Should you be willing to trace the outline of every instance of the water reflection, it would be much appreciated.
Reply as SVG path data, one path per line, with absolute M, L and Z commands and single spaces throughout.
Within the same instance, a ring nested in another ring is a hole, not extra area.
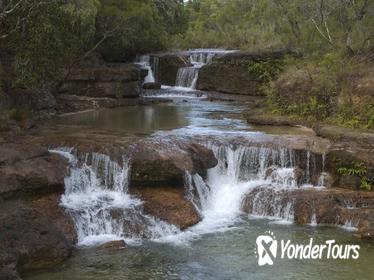
M 150 134 L 159 130 L 170 130 L 189 125 L 189 121 L 188 116 L 190 108 L 165 105 L 154 105 L 152 106 L 137 106 L 125 107 L 86 112 L 72 115 L 63 116 L 56 122 L 60 125 L 84 127 L 88 128 L 108 130 L 113 132 L 125 134 Z

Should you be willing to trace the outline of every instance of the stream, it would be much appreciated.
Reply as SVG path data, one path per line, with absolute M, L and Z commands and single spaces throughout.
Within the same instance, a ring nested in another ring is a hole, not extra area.
M 174 226 L 145 214 L 137 207 L 142 204 L 139 199 L 128 194 L 128 175 L 131 170 L 131 161 L 123 155 L 124 166 L 119 166 L 104 155 L 95 154 L 90 161 L 82 162 L 67 147 L 50 150 L 68 158 L 72 165 L 70 175 L 65 180 L 66 189 L 60 203 L 74 219 L 78 232 L 78 245 L 71 258 L 66 262 L 51 270 L 29 275 L 24 278 L 29 280 L 66 279 L 267 279 L 370 279 L 374 271 L 371 261 L 374 256 L 374 244 L 352 237 L 354 226 L 348 223 L 346 227 L 316 225 L 310 220 L 310 225 L 300 226 L 293 223 L 293 212 L 289 204 L 277 201 L 277 194 L 298 188 L 293 169 L 304 162 L 306 171 L 301 183 L 301 188 L 312 188 L 323 191 L 323 180 L 313 184 L 312 175 L 323 172 L 323 153 L 314 153 L 310 150 L 300 154 L 295 152 L 293 145 L 310 141 L 315 137 L 311 131 L 303 128 L 249 126 L 241 116 L 246 102 L 210 101 L 203 92 L 194 91 L 196 70 L 201 66 L 198 61 L 207 63 L 210 57 L 200 57 L 192 56 L 193 69 L 181 69 L 176 87 L 164 87 L 160 90 L 150 92 L 143 98 L 170 100 L 168 102 L 149 105 L 106 109 L 62 116 L 54 123 L 65 135 L 95 130 L 95 133 L 109 134 L 124 138 L 131 137 L 150 141 L 188 139 L 212 149 L 218 159 L 218 166 L 209 170 L 205 180 L 196 174 L 186 174 L 186 186 L 189 190 L 188 196 L 203 218 L 201 222 L 183 231 Z M 270 229 L 278 239 L 289 240 L 295 243 L 307 244 L 311 238 L 318 244 L 334 238 L 338 244 L 357 244 L 361 246 L 359 260 L 340 260 L 328 259 L 306 260 L 276 259 L 273 266 L 258 267 L 255 250 L 257 237 Z M 245 195 L 254 190 L 259 191 L 259 199 L 254 201 L 252 214 L 241 212 L 241 204 Z M 127 244 L 126 249 L 110 251 L 97 249 L 96 245 L 122 238 Z M 140 237 L 126 227 L 129 223 L 134 227 L 140 222 L 144 228 Z M 138 60 L 149 68 L 151 63 L 146 56 Z M 270 198 L 262 197 L 270 190 L 276 194 Z M 266 175 L 268 168 L 275 168 L 271 176 Z M 154 81 L 154 77 L 147 77 L 148 81 Z M 114 208 L 117 215 L 111 215 Z

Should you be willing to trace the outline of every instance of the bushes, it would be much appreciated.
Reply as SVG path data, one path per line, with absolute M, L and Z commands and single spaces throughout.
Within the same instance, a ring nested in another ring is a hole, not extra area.
M 338 174 L 342 176 L 355 176 L 359 178 L 360 178 L 360 188 L 368 190 L 372 190 L 372 189 L 374 185 L 374 178 L 368 178 L 367 173 L 368 175 L 368 171 L 367 168 L 363 162 L 355 162 L 348 166 L 342 166 L 337 169 Z
M 323 121 L 354 128 L 373 128 L 374 118 L 374 101 L 370 94 L 370 92 L 374 86 L 374 80 L 364 78 L 372 73 L 365 63 L 358 62 L 354 59 L 348 58 L 336 53 L 332 53 L 321 57 L 312 57 L 302 60 L 287 61 L 285 70 L 276 81 L 271 82 L 266 85 L 267 101 L 268 107 L 275 113 L 288 115 L 302 118 L 314 121 Z M 363 84 L 370 88 L 363 90 Z

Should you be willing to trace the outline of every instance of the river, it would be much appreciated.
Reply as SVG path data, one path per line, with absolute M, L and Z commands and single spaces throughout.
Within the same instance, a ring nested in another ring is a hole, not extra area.
M 127 195 L 128 184 L 122 180 L 127 174 L 127 169 L 109 165 L 114 178 L 122 178 L 115 190 L 108 191 L 91 178 L 82 179 L 87 172 L 82 166 L 75 168 L 76 174 L 66 179 L 67 188 L 61 204 L 70 211 L 79 230 L 79 243 L 71 258 L 61 265 L 50 270 L 30 275 L 24 278 L 31 280 L 64 279 L 244 279 L 353 279 L 370 279 L 374 271 L 371 261 L 374 256 L 374 244 L 354 238 L 348 228 L 310 224 L 303 226 L 293 224 L 293 212 L 285 206 L 274 211 L 272 205 L 264 205 L 266 209 L 273 209 L 268 213 L 260 207 L 256 213 L 248 214 L 242 212 L 240 206 L 245 194 L 252 189 L 267 183 L 270 188 L 282 191 L 295 188 L 295 183 L 288 171 L 294 164 L 290 150 L 263 150 L 249 146 L 256 143 L 290 140 L 307 141 L 314 137 L 312 132 L 303 128 L 261 127 L 248 125 L 240 116 L 245 107 L 245 102 L 210 101 L 203 93 L 179 88 L 165 88 L 144 98 L 171 99 L 171 102 L 142 106 L 100 110 L 64 116 L 57 120 L 57 125 L 66 134 L 93 130 L 123 138 L 130 137 L 150 139 L 192 139 L 212 148 L 220 161 L 219 166 L 209 171 L 205 183 L 202 178 L 190 175 L 190 188 L 196 188 L 193 200 L 202 216 L 202 222 L 184 231 L 155 220 L 147 226 L 151 234 L 146 239 L 128 234 L 126 229 L 114 227 L 114 220 L 104 214 L 97 214 L 99 209 L 105 213 L 115 206 L 125 213 L 140 201 L 136 198 Z M 359 260 L 335 260 L 331 259 L 311 260 L 298 260 L 276 259 L 273 266 L 258 267 L 255 250 L 257 237 L 270 229 L 278 239 L 290 240 L 299 244 L 308 244 L 311 238 L 318 244 L 334 238 L 338 244 L 357 244 L 361 247 Z M 122 238 L 128 243 L 126 249 L 110 251 L 97 249 L 97 244 Z M 271 181 L 266 181 L 262 174 L 267 167 L 278 162 L 278 177 Z M 306 188 L 324 188 L 312 185 L 307 179 L 302 186 Z M 250 164 L 262 167 L 250 172 Z M 137 218 L 144 222 L 145 215 L 139 212 Z M 55 151 L 69 156 L 69 150 Z M 93 167 L 88 170 L 99 176 Z M 273 162 L 268 164 L 269 158 L 273 158 Z

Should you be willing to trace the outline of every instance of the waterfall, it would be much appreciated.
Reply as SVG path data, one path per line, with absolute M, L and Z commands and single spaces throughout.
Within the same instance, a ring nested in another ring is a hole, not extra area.
M 298 189 L 300 184 L 304 183 L 309 184 L 310 174 L 296 173 L 298 165 L 305 164 L 304 168 L 310 168 L 310 164 L 305 162 L 305 158 L 311 161 L 314 156 L 308 151 L 301 155 L 297 154 L 295 150 L 279 147 L 274 148 L 251 146 L 241 146 L 233 147 L 229 145 L 218 145 L 208 142 L 207 147 L 212 149 L 219 163 L 215 168 L 208 170 L 206 181 L 197 174 L 185 176 L 189 191 L 189 198 L 198 209 L 203 219 L 199 228 L 203 227 L 207 228 L 232 224 L 238 219 L 240 212 L 244 210 L 253 216 L 270 217 L 279 219 L 283 221 L 292 222 L 294 218 L 293 201 L 287 194 L 291 191 Z
M 194 89 L 196 88 L 196 84 L 198 76 L 198 68 L 192 67 L 182 67 L 184 68 L 180 68 L 177 73 L 176 86 L 178 87 L 182 87 Z
M 183 67 L 178 70 L 176 80 L 176 86 L 186 88 L 192 89 L 196 89 L 196 85 L 198 80 L 199 69 L 205 65 L 212 62 L 213 58 L 218 55 L 221 55 L 232 52 L 234 51 L 229 51 L 217 49 L 195 49 L 197 50 L 192 50 L 180 53 L 189 57 L 189 61 L 191 66 L 187 67 Z
M 142 200 L 131 196 L 128 192 L 128 182 L 131 166 L 129 159 L 124 155 L 121 164 L 111 160 L 109 156 L 103 154 L 95 153 L 86 154 L 83 159 L 79 159 L 72 150 L 62 149 L 50 150 L 68 158 L 71 166 L 69 175 L 65 179 L 65 192 L 61 198 L 61 204 L 66 210 L 74 221 L 78 236 L 78 244 L 83 245 L 91 245 L 116 240 L 122 239 L 129 243 L 134 242 L 138 242 L 143 238 L 148 238 L 152 239 L 176 233 L 180 230 L 174 226 L 143 213 Z
M 212 232 L 235 229 L 235 224 L 241 221 L 242 214 L 246 212 L 252 217 L 269 217 L 280 222 L 292 222 L 294 218 L 294 199 L 289 195 L 303 184 L 311 185 L 309 181 L 316 173 L 320 174 L 322 170 L 316 171 L 314 166 L 322 165 L 322 157 L 307 151 L 296 151 L 290 148 L 218 144 L 214 142 L 207 142 L 206 146 L 213 151 L 219 163 L 213 168 L 208 170 L 206 177 L 196 174 L 186 173 L 185 178 L 187 193 L 187 197 L 195 207 L 202 218 L 201 222 L 183 232 L 174 226 L 143 213 L 143 202 L 139 199 L 130 195 L 128 191 L 128 182 L 131 171 L 131 160 L 124 154 L 121 162 L 113 161 L 109 156 L 98 153 L 93 153 L 77 156 L 72 149 L 65 149 L 49 150 L 68 158 L 70 165 L 70 173 L 65 179 L 65 192 L 61 199 L 61 204 L 73 219 L 78 235 L 78 244 L 83 245 L 89 245 L 122 239 L 128 243 L 139 242 L 145 238 L 159 241 L 174 242 L 194 238 L 199 235 Z M 299 171 L 309 169 L 309 173 Z M 314 217 L 311 222 L 315 221 Z
M 143 69 L 147 69 L 148 71 L 148 73 L 144 80 L 144 83 L 153 83 L 156 81 L 153 69 L 156 69 L 158 68 L 158 59 L 153 59 L 153 68 L 152 70 L 151 63 L 151 57 L 148 55 L 140 55 L 142 56 L 137 56 L 135 60 L 135 63 L 140 65 Z M 154 71 L 157 72 L 156 70 Z

